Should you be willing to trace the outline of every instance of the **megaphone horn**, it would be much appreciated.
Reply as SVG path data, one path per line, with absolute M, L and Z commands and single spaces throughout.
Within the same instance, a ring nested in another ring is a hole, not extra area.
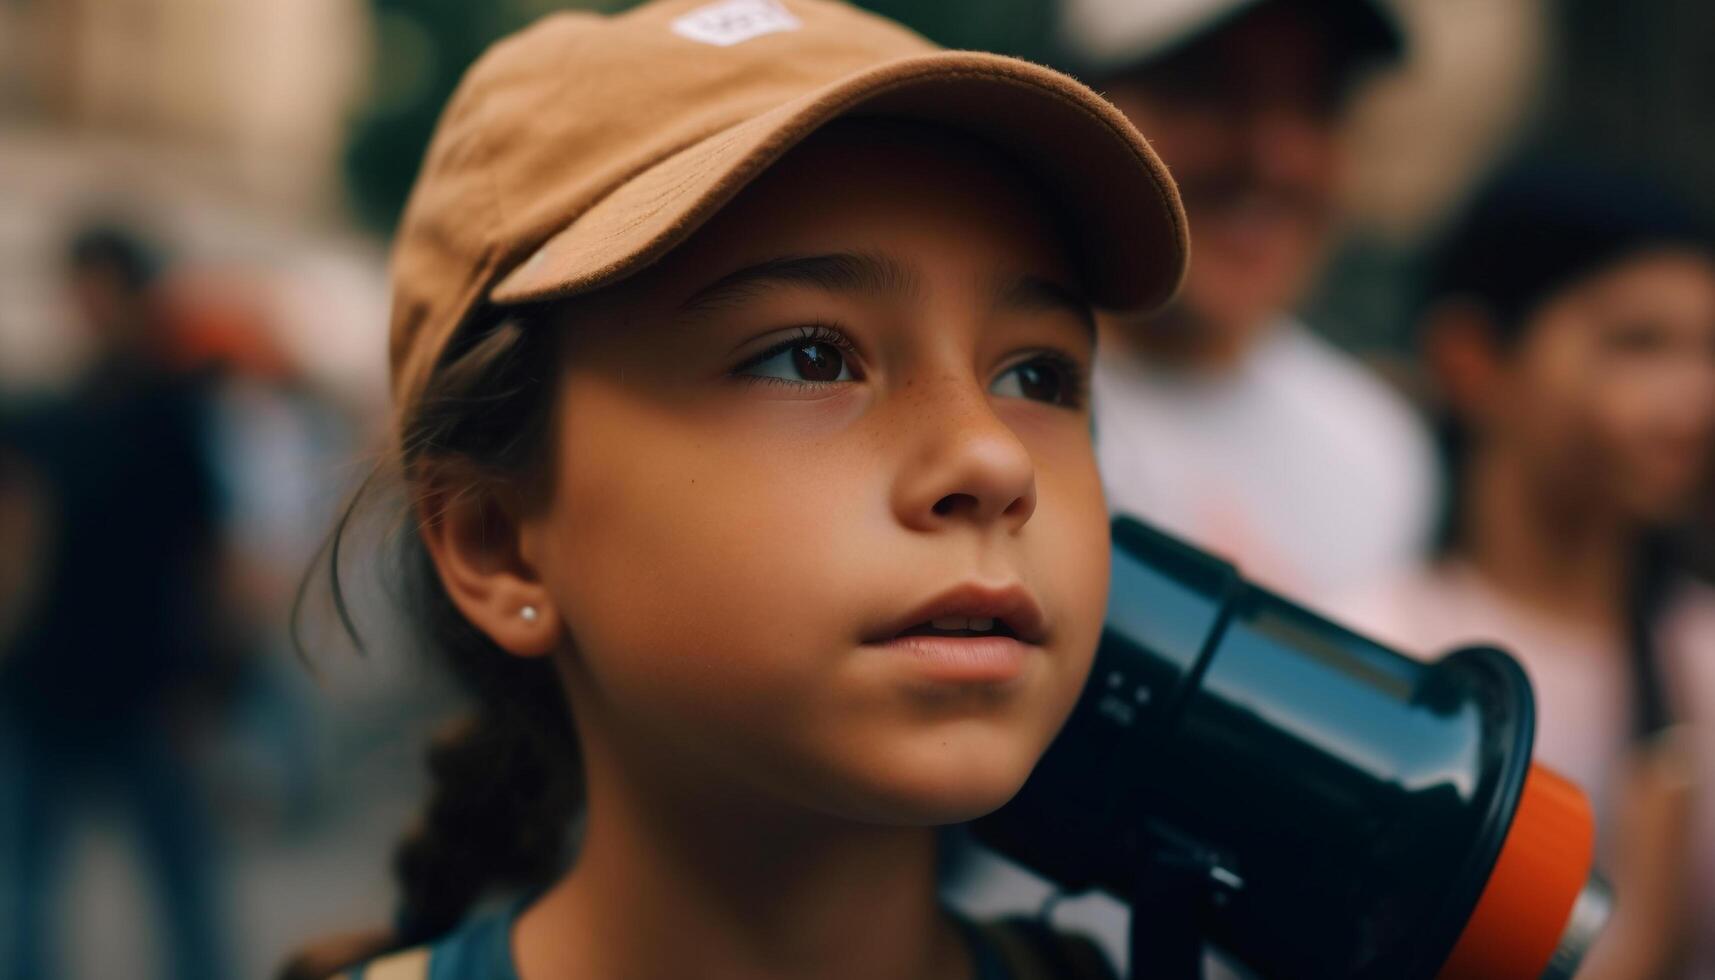
M 1134 977 L 1192 976 L 1207 941 L 1265 978 L 1416 980 L 1523 980 L 1570 975 L 1607 916 L 1607 889 L 1594 874 L 1591 809 L 1576 787 L 1531 761 L 1535 711 L 1528 679 L 1514 660 L 1492 647 L 1462 648 L 1430 664 L 1411 659 L 1243 579 L 1233 566 L 1139 522 L 1122 518 L 1114 524 L 1113 576 L 1107 624 L 1089 681 L 1067 723 L 1015 800 L 975 826 L 979 839 L 1072 891 L 1100 888 L 1132 904 Z

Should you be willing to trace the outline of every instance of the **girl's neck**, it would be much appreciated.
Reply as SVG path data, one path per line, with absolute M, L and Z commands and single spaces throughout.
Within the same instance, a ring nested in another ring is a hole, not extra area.
M 522 980 L 616 976 L 738 978 L 942 978 L 968 976 L 968 952 L 957 925 L 942 911 L 937 898 L 934 833 L 930 828 L 865 826 L 739 798 L 740 794 L 704 783 L 702 791 L 664 790 L 658 780 L 630 778 L 640 768 L 605 764 L 586 744 L 587 824 L 576 867 L 521 917 L 512 941 Z
M 1630 565 L 1628 525 L 1619 514 L 1584 495 L 1574 486 L 1541 487 L 1518 460 L 1497 452 L 1477 450 L 1461 491 L 1468 506 L 1458 529 L 1459 551 L 1491 587 L 1527 608 L 1579 629 L 1607 636 L 1617 636 L 1623 624 L 1625 587 Z

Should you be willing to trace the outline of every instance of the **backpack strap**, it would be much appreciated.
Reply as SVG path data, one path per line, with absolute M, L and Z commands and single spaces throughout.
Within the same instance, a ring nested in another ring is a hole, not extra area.
M 334 980 L 428 980 L 431 951 L 428 946 L 418 946 L 383 956 L 346 973 L 339 974 Z
M 1119 980 L 1116 972 L 1101 949 L 1085 936 L 1060 932 L 1039 918 L 1016 917 L 976 926 L 1000 952 L 1007 965 L 1012 980 Z

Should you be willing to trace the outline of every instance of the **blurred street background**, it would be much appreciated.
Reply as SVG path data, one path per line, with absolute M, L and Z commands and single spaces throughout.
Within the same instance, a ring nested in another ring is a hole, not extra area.
M 267 977 L 291 948 L 317 936 L 385 922 L 393 900 L 386 855 L 421 800 L 423 740 L 458 704 L 448 685 L 393 643 L 382 602 L 355 604 L 368 651 L 355 651 L 314 589 L 304 611 L 305 659 L 287 636 L 294 594 L 343 501 L 363 478 L 386 432 L 387 242 L 437 114 L 463 70 L 490 41 L 563 4 L 522 0 L 0 0 L 0 486 L 41 479 L 28 446 L 57 447 L 100 432 L 103 452 L 174 431 L 166 408 L 160 430 L 37 409 L 72 395 L 116 354 L 147 344 L 200 405 L 193 433 L 195 489 L 174 492 L 186 555 L 151 567 L 200 622 L 194 657 L 158 677 L 125 679 L 122 693 L 154 692 L 165 754 L 116 763 L 132 773 L 186 772 L 183 806 L 117 780 L 105 802 L 57 811 L 50 853 L 15 855 L 65 877 L 42 928 L 70 978 L 145 977 L 168 951 L 158 861 L 181 896 L 210 912 L 222 976 Z M 1524 147 L 1594 157 L 1644 176 L 1715 214 L 1715 7 L 1700 0 L 1398 0 L 1408 56 L 1357 94 L 1339 134 L 1347 153 L 1337 227 L 1323 271 L 1295 307 L 1306 323 L 1421 408 L 1429 388 L 1412 336 L 1426 254 L 1491 165 Z M 1066 64 L 1050 0 L 875 0 L 867 5 L 944 43 Z M 37 606 L 54 507 L 83 504 L 22 492 L 0 495 L 0 659 Z M 0 804 L 41 790 L 41 773 L 0 750 Z M 156 497 L 141 485 L 87 504 L 115 523 Z M 96 602 L 74 612 L 96 636 L 126 637 L 124 613 Z M 352 568 L 358 599 L 385 595 L 386 568 Z M 1709 534 L 1715 512 L 1706 495 L 1684 539 Z M 31 918 L 0 915 L 0 951 L 26 939 L 6 932 Z M 67 449 L 66 471 L 88 475 L 93 464 Z M 1686 553 L 1706 568 L 1715 548 L 1706 540 Z M 0 885 L 0 904 L 36 898 Z M 110 667 L 95 659 L 74 668 L 98 676 Z

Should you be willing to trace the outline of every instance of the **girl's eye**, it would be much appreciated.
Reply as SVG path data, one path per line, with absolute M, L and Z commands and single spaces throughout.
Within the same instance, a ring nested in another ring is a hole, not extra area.
M 850 366 L 849 353 L 840 339 L 812 335 L 798 338 L 775 346 L 738 369 L 736 373 L 748 377 L 802 384 L 824 384 L 857 380 Z
M 1001 397 L 1025 398 L 1074 408 L 1082 401 L 1077 366 L 1057 356 L 1043 355 L 1013 366 L 1003 373 L 991 384 L 990 392 Z

